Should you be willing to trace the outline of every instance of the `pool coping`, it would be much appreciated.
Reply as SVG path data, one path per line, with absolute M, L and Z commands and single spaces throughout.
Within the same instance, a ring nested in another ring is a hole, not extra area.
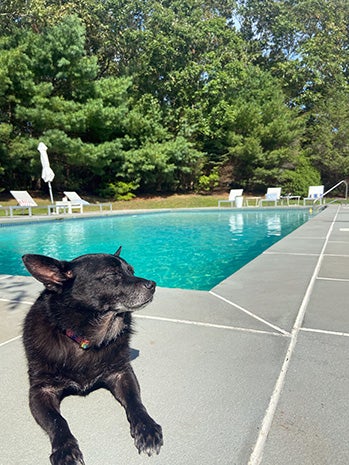
M 348 234 L 349 208 L 329 206 L 324 210 L 209 291 L 189 291 L 178 289 L 159 288 L 153 303 L 136 316 L 135 346 L 140 348 L 140 356 L 133 362 L 151 413 L 162 423 L 165 433 L 165 446 L 160 455 L 151 459 L 152 464 L 177 465 L 179 459 L 187 465 L 219 463 L 223 465 L 250 465 L 327 464 L 346 465 L 349 452 L 346 435 L 348 424 L 345 408 L 349 382 L 348 368 L 345 359 L 349 346 L 349 320 L 344 307 L 349 298 L 349 238 Z M 47 463 L 48 441 L 39 428 L 35 428 L 26 406 L 27 378 L 21 374 L 16 386 L 12 384 L 25 365 L 19 338 L 20 322 L 40 287 L 31 277 L 0 276 L 0 310 L 3 324 L 8 321 L 6 340 L 0 344 L 0 369 L 6 376 L 0 387 L 4 412 L 1 421 L 5 439 L 0 451 L 6 462 L 18 465 L 39 465 Z M 96 420 L 98 427 L 96 432 L 79 420 L 86 408 L 111 412 L 114 404 L 102 394 L 83 400 L 72 399 L 68 404 L 72 423 L 86 455 L 86 463 L 100 465 L 111 462 L 116 452 L 114 444 L 108 442 L 105 448 L 101 448 L 100 428 L 112 426 L 119 435 L 118 422 L 121 429 L 118 441 L 122 447 L 117 449 L 119 463 L 148 464 L 149 460 L 137 455 L 128 435 L 122 418 Z M 22 443 L 14 445 L 15 427 L 20 424 L 24 433 Z M 9 390 L 10 385 L 14 391 L 15 401 Z

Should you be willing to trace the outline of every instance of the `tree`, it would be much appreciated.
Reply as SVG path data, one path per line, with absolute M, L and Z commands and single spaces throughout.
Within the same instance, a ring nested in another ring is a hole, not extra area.
M 9 125 L 3 127 L 0 137 L 0 156 L 7 151 L 9 163 L 4 168 L 3 185 L 10 186 L 16 176 L 16 185 L 25 187 L 39 180 L 40 167 L 37 146 L 42 139 L 49 148 L 50 159 L 56 173 L 55 184 L 63 189 L 68 183 L 71 188 L 101 190 L 105 185 L 122 181 L 143 189 L 163 189 L 174 190 L 191 186 L 200 166 L 200 154 L 183 138 L 171 135 L 162 123 L 162 115 L 157 101 L 149 94 L 135 100 L 132 93 L 132 78 L 98 77 L 98 67 L 95 57 L 88 57 L 85 50 L 85 28 L 77 16 L 66 16 L 57 24 L 45 27 L 40 34 L 26 31 L 6 42 L 1 56 L 4 62 L 3 72 L 4 78 L 1 91 L 3 116 Z M 24 173 L 20 178 L 15 173 Z M 11 70 L 17 64 L 15 72 Z
M 70 185 L 80 189 L 123 191 L 127 186 L 140 191 L 194 189 L 202 179 L 214 179 L 221 168 L 230 176 L 224 182 L 255 190 L 276 183 L 299 193 L 310 180 L 319 180 L 319 171 L 327 182 L 346 172 L 346 113 L 344 105 L 348 100 L 348 24 L 349 4 L 344 0 L 268 0 L 261 2 L 254 0 L 177 0 L 173 1 L 139 0 L 107 0 L 100 2 L 89 0 L 70 0 L 56 2 L 52 0 L 5 1 L 0 4 L 0 111 L 2 124 L 0 131 L 0 181 L 3 185 L 34 186 L 38 182 L 39 164 L 36 144 L 44 137 L 52 162 L 57 164 L 55 183 L 63 188 L 68 179 Z
M 308 160 L 319 171 L 324 182 L 333 183 L 348 175 L 346 158 L 348 154 L 344 141 L 347 133 L 345 121 L 346 115 L 345 105 L 348 101 L 349 23 L 349 3 L 345 0 L 287 0 L 258 2 L 254 0 L 240 1 L 240 10 L 242 17 L 242 34 L 255 54 L 255 60 L 277 77 L 288 97 L 289 105 L 297 109 L 306 124 L 306 130 L 303 137 L 303 147 Z
M 349 94 L 348 90 L 335 89 L 318 102 L 313 111 L 313 119 L 309 121 L 309 129 L 308 127 L 309 140 L 307 151 L 309 157 L 321 173 L 323 182 L 329 187 L 334 185 L 341 180 L 349 177 Z
M 299 158 L 301 154 L 300 145 L 304 127 L 302 120 L 298 118 L 296 112 L 285 105 L 282 90 L 277 81 L 270 74 L 255 67 L 251 67 L 245 78 L 243 85 L 236 90 L 235 112 L 228 135 L 229 151 L 229 156 L 234 166 L 234 181 L 251 190 L 260 190 L 264 191 L 267 186 L 280 184 L 293 191 L 295 187 L 286 182 L 286 173 L 290 171 L 296 171 L 299 165 Z

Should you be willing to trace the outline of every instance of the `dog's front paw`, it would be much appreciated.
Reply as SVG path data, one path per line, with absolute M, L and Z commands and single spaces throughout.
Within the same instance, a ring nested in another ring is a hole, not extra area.
M 155 453 L 159 455 L 160 449 L 163 444 L 162 428 L 150 417 L 146 417 L 138 421 L 131 429 L 131 435 L 134 439 L 135 445 L 139 453 L 143 452 L 149 456 L 153 455 Z
M 66 443 L 61 447 L 55 449 L 51 455 L 50 460 L 52 465 L 85 465 L 82 454 L 76 442 L 71 441 Z

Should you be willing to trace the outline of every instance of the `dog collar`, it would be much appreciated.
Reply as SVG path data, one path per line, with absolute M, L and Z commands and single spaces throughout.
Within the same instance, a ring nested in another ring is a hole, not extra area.
M 66 336 L 67 336 L 74 341 L 79 344 L 79 347 L 85 350 L 89 348 L 90 346 L 90 342 L 89 340 L 74 333 L 73 330 L 69 329 L 68 328 L 65 332 Z

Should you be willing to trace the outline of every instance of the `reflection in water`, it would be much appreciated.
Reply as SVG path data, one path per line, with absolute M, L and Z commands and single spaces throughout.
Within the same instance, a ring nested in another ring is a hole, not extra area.
M 241 213 L 237 213 L 232 215 L 231 215 L 229 219 L 229 223 L 231 232 L 236 233 L 242 233 L 243 231 L 244 221 L 243 214 Z
M 271 235 L 277 236 L 281 236 L 281 222 L 280 215 L 274 215 L 274 216 L 267 218 L 267 225 L 268 235 L 273 236 Z
M 281 236 L 282 232 L 282 222 L 279 214 L 277 212 L 272 216 L 267 217 L 264 215 L 257 215 L 254 217 L 254 221 L 258 220 L 257 221 L 259 225 L 265 225 L 267 236 Z M 253 225 L 250 218 L 242 213 L 233 213 L 229 218 L 229 224 L 230 230 L 234 235 L 238 235 L 243 233 L 245 225 L 245 230 Z M 258 231 L 261 235 L 263 229 Z M 244 224 L 244 216 L 246 222 Z

